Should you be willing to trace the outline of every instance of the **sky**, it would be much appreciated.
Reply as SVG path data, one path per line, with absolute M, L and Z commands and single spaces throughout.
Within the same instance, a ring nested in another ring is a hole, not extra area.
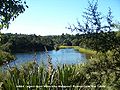
M 34 34 L 43 36 L 50 35 L 60 35 L 63 33 L 74 34 L 79 32 L 72 32 L 64 27 L 69 27 L 69 24 L 73 24 L 77 25 L 77 19 L 81 22 L 83 21 L 83 17 L 82 16 L 84 11 L 87 11 L 84 9 L 88 7 L 88 0 L 26 0 L 27 4 L 29 7 L 24 13 L 18 16 L 15 20 L 11 22 L 9 29 L 3 29 L 2 31 L 3 33 L 7 33 L 30 34 Z M 110 7 L 112 11 L 112 15 L 114 16 L 114 21 L 120 21 L 120 0 L 98 0 L 98 10 L 104 15 L 106 15 L 108 11 L 108 7 Z M 91 1 L 93 0 L 89 0 Z

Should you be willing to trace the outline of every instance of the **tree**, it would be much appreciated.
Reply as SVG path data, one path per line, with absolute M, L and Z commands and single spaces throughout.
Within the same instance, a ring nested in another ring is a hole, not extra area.
M 111 41 L 113 37 L 104 37 L 108 35 L 105 34 L 110 34 L 112 35 L 110 36 L 114 36 L 112 32 L 111 34 L 112 29 L 113 26 L 114 28 L 114 25 L 112 21 L 113 16 L 111 15 L 112 13 L 110 8 L 109 7 L 108 16 L 107 14 L 105 18 L 105 16 L 103 17 L 101 13 L 102 12 L 98 12 L 98 0 L 96 0 L 94 3 L 94 0 L 92 2 L 88 1 L 89 5 L 88 8 L 86 8 L 87 11 L 82 13 L 85 15 L 82 15 L 84 19 L 84 21 L 82 25 L 79 21 L 77 21 L 78 25 L 79 26 L 75 26 L 74 23 L 72 28 L 71 24 L 68 28 L 69 29 L 72 31 L 77 30 L 83 33 L 84 34 L 90 35 L 90 37 L 89 38 L 93 40 L 91 41 L 94 41 L 92 49 L 97 50 L 95 51 L 100 51 L 105 52 L 112 47 L 113 46 L 109 46 L 109 48 L 108 47 L 112 41 Z M 105 21 L 104 22 L 104 23 L 101 22 Z M 87 40 L 86 44 L 88 42 Z M 107 43 L 107 48 L 106 46 Z
M 28 8 L 28 5 L 27 7 L 25 0 L 23 3 L 22 0 L 0 0 L 0 30 L 4 28 L 9 28 L 10 21 L 12 20 L 12 21 L 18 16 L 20 16 L 18 15 L 24 12 L 26 7 Z
M 72 46 L 79 46 L 80 41 L 78 39 L 74 39 L 73 41 L 72 39 Z

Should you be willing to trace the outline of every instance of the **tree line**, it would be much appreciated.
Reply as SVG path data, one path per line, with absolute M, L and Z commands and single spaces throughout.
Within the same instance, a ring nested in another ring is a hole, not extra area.
M 48 37 L 36 36 L 35 34 L 31 35 L 19 34 L 13 34 L 10 33 L 6 34 L 2 34 L 1 47 L 2 50 L 5 51 L 14 53 L 19 52 L 23 52 L 38 51 L 43 51 L 44 49 L 44 47 L 45 45 L 48 50 L 52 50 L 54 46 L 54 45 L 53 41 L 49 38 Z
M 116 32 L 108 32 L 102 33 L 104 32 L 98 33 L 86 34 L 78 34 L 74 35 L 66 34 L 59 35 L 47 36 L 42 36 L 38 35 L 38 36 L 34 34 L 29 35 L 25 34 L 13 34 L 9 33 L 5 34 L 0 34 L 2 35 L 0 48 L 4 51 L 9 52 L 15 53 L 19 52 L 23 52 L 38 51 L 43 51 L 45 50 L 44 46 L 45 47 L 49 50 L 53 50 L 55 46 L 65 45 L 66 46 L 79 46 L 83 48 L 87 48 L 95 50 L 96 46 L 94 44 L 95 41 L 97 41 L 97 49 L 101 49 L 101 47 L 103 51 L 106 51 L 112 49 L 112 47 L 116 47 L 120 45 L 119 43 L 120 39 L 120 34 L 119 34 L 120 32 L 118 31 Z M 97 38 L 95 38 L 96 34 L 97 34 Z M 111 37 L 115 37 L 113 38 L 111 40 Z M 98 39 L 100 38 L 104 38 L 103 39 Z M 104 37 L 103 36 L 104 33 Z M 107 44 L 106 42 L 107 40 Z M 101 36 L 102 34 L 102 37 Z

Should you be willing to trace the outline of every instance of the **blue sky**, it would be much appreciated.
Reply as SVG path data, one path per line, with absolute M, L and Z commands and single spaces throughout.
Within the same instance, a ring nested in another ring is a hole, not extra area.
M 14 33 L 31 34 L 35 34 L 43 36 L 46 35 L 60 35 L 63 33 L 73 34 L 77 32 L 72 32 L 69 30 L 64 28 L 68 26 L 68 24 L 76 24 L 77 26 L 76 20 L 77 22 L 77 18 L 81 23 L 83 19 L 81 15 L 82 15 L 85 10 L 88 6 L 88 0 L 26 0 L 27 4 L 29 7 L 24 13 L 17 17 L 15 21 L 11 22 L 9 29 L 6 29 L 2 30 L 2 32 L 7 33 Z M 111 7 L 113 13 L 111 14 L 114 16 L 114 20 L 120 21 L 120 0 L 99 0 L 98 4 L 99 11 L 102 12 L 103 15 L 106 15 L 108 11 L 108 7 Z

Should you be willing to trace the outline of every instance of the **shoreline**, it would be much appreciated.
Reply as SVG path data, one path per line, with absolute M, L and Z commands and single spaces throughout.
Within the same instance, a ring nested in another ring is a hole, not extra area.
M 86 54 L 88 58 L 91 56 L 95 55 L 96 53 L 97 52 L 89 49 L 82 48 L 78 46 L 60 46 L 58 47 L 59 49 L 72 48 L 80 52 L 81 53 L 82 53 Z

